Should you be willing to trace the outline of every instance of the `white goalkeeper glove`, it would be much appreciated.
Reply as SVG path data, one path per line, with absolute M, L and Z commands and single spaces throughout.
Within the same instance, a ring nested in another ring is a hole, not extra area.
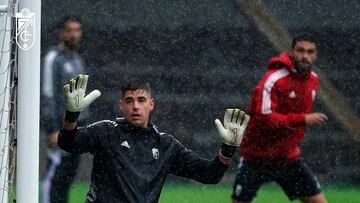
M 250 119 L 250 116 L 245 114 L 246 113 L 238 109 L 228 109 L 225 111 L 224 120 L 224 127 L 222 124 L 220 120 L 218 119 L 215 120 L 215 123 L 220 136 L 222 139 L 223 143 L 224 143 L 231 146 L 240 146 L 240 144 L 242 140 L 244 132 L 247 126 Z
M 86 96 L 85 93 L 87 85 L 88 77 L 90 76 L 81 74 L 77 76 L 77 77 L 70 80 L 69 83 L 64 86 L 64 92 L 66 99 L 66 109 L 67 111 L 65 116 L 65 120 L 72 122 L 76 121 L 77 118 L 79 114 L 83 109 L 89 105 L 97 98 L 101 95 L 100 91 L 98 90 L 94 90 Z M 75 117 L 70 113 L 76 113 Z

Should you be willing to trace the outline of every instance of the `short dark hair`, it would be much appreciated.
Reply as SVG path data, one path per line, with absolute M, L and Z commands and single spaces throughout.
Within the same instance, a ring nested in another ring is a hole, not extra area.
M 66 24 L 69 22 L 77 22 L 81 24 L 82 24 L 82 21 L 80 17 L 75 15 L 65 15 L 67 16 L 63 16 L 63 17 L 58 23 L 56 27 L 57 30 L 61 30 L 65 28 Z
M 142 80 L 138 78 L 134 78 L 129 80 L 128 81 L 128 82 L 124 84 L 121 88 L 122 92 L 122 95 L 124 95 L 126 91 L 134 91 L 140 89 L 140 90 L 144 90 L 150 94 L 151 96 L 151 88 L 149 83 Z
M 304 41 L 306 41 L 311 42 L 316 44 L 315 38 L 312 35 L 308 34 L 304 34 L 306 33 L 302 34 L 301 34 L 294 37 L 292 41 L 291 48 L 295 48 L 297 42 Z

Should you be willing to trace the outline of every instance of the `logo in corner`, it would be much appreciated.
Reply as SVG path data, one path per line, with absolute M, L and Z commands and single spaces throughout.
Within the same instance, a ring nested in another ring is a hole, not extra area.
M 30 12 L 30 10 L 26 8 L 23 8 L 20 13 L 16 13 L 15 18 L 16 16 L 16 42 L 19 47 L 23 50 L 25 51 L 29 49 L 34 45 L 35 39 L 35 14 Z

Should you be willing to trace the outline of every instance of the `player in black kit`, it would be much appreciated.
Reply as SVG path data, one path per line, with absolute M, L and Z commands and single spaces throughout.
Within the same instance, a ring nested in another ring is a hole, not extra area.
M 215 123 L 223 143 L 217 156 L 211 160 L 202 158 L 197 154 L 184 146 L 176 139 L 170 135 L 159 131 L 156 126 L 149 121 L 149 116 L 154 107 L 154 100 L 151 96 L 150 84 L 140 80 L 132 80 L 122 87 L 122 95 L 118 105 L 124 117 L 113 121 L 106 120 L 97 122 L 86 127 L 78 127 L 76 121 L 80 112 L 101 94 L 96 89 L 87 95 L 85 93 L 88 75 L 79 75 L 63 87 L 66 97 L 66 108 L 65 121 L 59 137 L 58 143 L 61 148 L 71 153 L 82 153 L 89 152 L 94 156 L 90 190 L 87 194 L 85 202 L 90 203 L 130 202 L 139 203 L 149 203 L 158 202 L 163 185 L 168 174 L 172 174 L 193 179 L 206 184 L 214 184 L 220 181 L 229 165 L 232 157 L 240 143 L 250 117 L 238 109 L 227 109 L 224 116 L 224 125 L 216 118 Z

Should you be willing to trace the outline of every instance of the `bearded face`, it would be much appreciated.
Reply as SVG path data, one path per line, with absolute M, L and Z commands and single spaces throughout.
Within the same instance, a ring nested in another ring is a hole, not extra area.
M 66 47 L 70 50 L 76 50 L 78 47 L 81 41 L 82 37 L 82 30 L 81 25 L 79 22 L 75 21 L 70 21 L 66 23 L 61 33 L 61 38 L 65 46 Z
M 315 43 L 307 41 L 298 41 L 295 45 L 290 51 L 290 54 L 293 60 L 293 62 L 297 71 L 301 73 L 305 73 L 310 72 L 315 61 L 317 57 L 317 52 Z

